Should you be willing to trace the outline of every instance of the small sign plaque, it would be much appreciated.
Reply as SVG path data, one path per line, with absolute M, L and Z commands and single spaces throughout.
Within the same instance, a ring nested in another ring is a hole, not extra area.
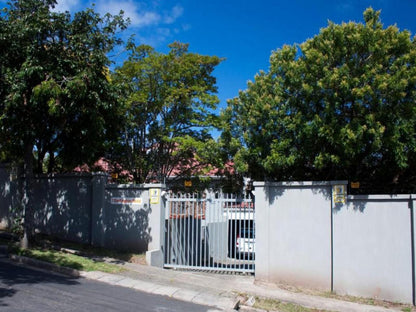
M 332 190 L 333 196 L 333 202 L 336 203 L 340 203 L 345 204 L 346 202 L 346 185 L 334 185 Z
M 160 189 L 149 189 L 150 204 L 159 204 L 160 196 Z
M 184 182 L 184 186 L 187 187 L 192 187 L 192 181 L 190 180 L 185 180 Z
M 351 182 L 351 188 L 356 189 L 360 188 L 360 182 Z
M 132 197 L 125 197 L 127 198 L 121 197 L 112 197 L 111 200 L 111 204 L 118 205 L 141 205 L 142 203 L 142 198 Z

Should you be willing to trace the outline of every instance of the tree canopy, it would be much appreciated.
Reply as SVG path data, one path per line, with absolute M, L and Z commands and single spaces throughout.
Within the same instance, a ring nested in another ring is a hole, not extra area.
M 115 131 L 121 112 L 115 87 L 110 83 L 108 69 L 110 62 L 107 55 L 119 41 L 117 31 L 127 26 L 122 16 L 112 16 L 108 14 L 102 17 L 92 9 L 78 12 L 73 16 L 68 13 L 55 13 L 50 10 L 56 4 L 56 0 L 13 0 L 1 11 L 0 18 L 0 143 L 2 160 L 12 161 L 23 165 L 25 177 L 21 203 L 24 220 L 24 235 L 20 244 L 26 248 L 33 234 L 33 221 L 32 188 L 34 172 L 53 172 L 73 169 L 76 165 L 96 160 L 103 151 L 103 147 Z
M 339 24 L 331 23 L 316 36 L 299 45 L 286 46 L 273 52 L 270 58 L 270 69 L 266 72 L 260 72 L 239 96 L 231 100 L 222 114 L 225 126 L 222 140 L 232 147 L 231 152 L 240 171 L 244 171 L 256 179 L 289 180 L 316 180 L 343 179 L 360 182 L 364 185 L 371 186 L 373 192 L 416 189 L 414 170 L 416 163 L 416 43 L 408 31 L 400 31 L 395 25 L 384 28 L 380 20 L 380 12 L 369 8 L 364 13 L 364 24 L 352 22 Z
M 109 80 L 108 69 L 110 61 L 107 55 L 115 45 L 121 43 L 117 36 L 117 30 L 126 28 L 126 23 L 121 16 L 106 15 L 102 17 L 91 8 L 74 14 L 52 12 L 51 8 L 56 4 L 56 0 L 13 0 L 0 14 L 0 124 L 1 146 L 3 157 L 17 162 L 24 161 L 31 168 L 31 162 L 35 161 L 35 171 L 40 172 L 70 169 L 79 164 L 97 159 L 97 155 L 103 152 L 103 144 L 113 135 L 112 127 L 118 124 L 119 109 L 115 89 Z
M 173 173 L 184 175 L 195 173 L 196 167 L 202 167 L 204 155 L 208 155 L 207 151 L 209 147 L 215 145 L 211 138 L 210 131 L 216 122 L 215 110 L 218 103 L 216 81 L 212 73 L 221 60 L 219 57 L 202 55 L 188 51 L 188 44 L 176 42 L 169 45 L 170 51 L 166 54 L 155 51 L 152 47 L 145 45 L 136 46 L 132 43 L 129 49 L 130 53 L 129 57 L 120 68 L 117 68 L 113 78 L 115 82 L 122 85 L 125 92 L 127 121 L 120 137 L 118 146 L 114 148 L 111 158 L 122 164 L 124 168 L 133 173 L 135 181 L 140 183 L 152 181 L 164 182 L 165 178 Z

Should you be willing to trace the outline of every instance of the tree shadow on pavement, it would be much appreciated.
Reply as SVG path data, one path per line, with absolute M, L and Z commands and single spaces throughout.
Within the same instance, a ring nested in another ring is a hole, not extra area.
M 0 259 L 0 308 L 8 305 L 4 302 L 4 298 L 9 298 L 14 296 L 19 291 L 17 290 L 19 284 L 35 285 L 41 283 L 63 284 L 68 285 L 74 285 L 78 284 L 77 277 L 72 277 L 48 272 L 41 270 L 26 267 L 7 260 Z

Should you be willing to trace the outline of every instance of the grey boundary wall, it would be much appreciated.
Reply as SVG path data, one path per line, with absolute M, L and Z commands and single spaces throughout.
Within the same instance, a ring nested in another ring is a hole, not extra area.
M 163 266 L 163 238 L 164 233 L 163 220 L 164 202 L 161 197 L 165 187 L 161 184 L 123 185 L 108 184 L 108 175 L 104 173 L 62 174 L 36 177 L 33 186 L 34 223 L 36 232 L 50 235 L 71 241 L 132 252 L 147 252 L 147 258 L 150 265 Z M 14 208 L 20 205 L 19 189 L 22 184 L 17 175 L 10 167 L 2 165 L 0 169 L 0 192 L 2 197 L 0 201 L 0 228 L 6 229 L 11 228 Z
M 357 296 L 370 297 L 415 304 L 415 230 L 414 195 L 397 195 L 345 196 L 345 203 L 334 202 L 333 186 L 346 186 L 346 181 L 255 183 L 256 256 L 255 263 L 256 280 L 278 283 L 284 283 Z M 146 252 L 146 260 L 150 265 L 163 267 L 165 201 L 164 196 L 165 184 L 125 185 L 108 185 L 108 175 L 103 173 L 41 176 L 34 182 L 35 223 L 37 231 L 73 241 L 134 252 Z M 0 165 L 0 228 L 9 228 L 16 209 L 19 205 L 21 193 L 18 172 L 5 165 Z
M 330 182 L 285 182 L 277 183 L 255 182 L 256 210 L 256 279 L 276 283 L 284 283 L 357 296 L 368 297 L 415 304 L 415 236 L 414 195 L 389 195 L 345 196 L 346 203 L 334 203 L 333 185 L 346 185 L 347 181 L 332 181 Z
M 0 164 L 0 193 L 1 197 L 0 202 L 0 229 L 5 228 L 9 228 L 11 225 L 14 211 L 18 208 L 19 202 L 19 190 L 18 175 L 17 170 L 13 169 L 8 165 L 4 164 Z

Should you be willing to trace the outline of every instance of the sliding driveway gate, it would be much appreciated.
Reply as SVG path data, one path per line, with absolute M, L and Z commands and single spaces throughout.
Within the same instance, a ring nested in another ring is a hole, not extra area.
M 198 270 L 227 271 L 254 273 L 255 241 L 254 202 L 248 198 L 240 198 L 227 194 L 221 194 L 205 193 L 201 196 L 195 194 L 179 193 L 175 194 L 171 193 L 167 198 L 165 221 L 165 256 L 164 267 Z

